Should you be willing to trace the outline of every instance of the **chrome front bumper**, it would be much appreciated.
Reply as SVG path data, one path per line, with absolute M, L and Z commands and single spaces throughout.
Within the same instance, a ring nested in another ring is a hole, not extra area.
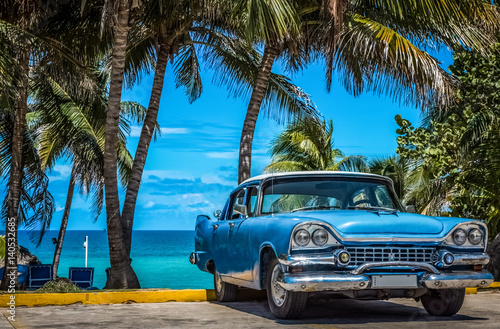
M 334 256 L 329 255 L 323 257 L 318 255 L 304 256 L 289 256 L 281 254 L 278 259 L 282 266 L 283 272 L 278 278 L 278 282 L 285 290 L 306 292 L 319 291 L 339 291 L 373 289 L 382 289 L 380 288 L 372 288 L 371 274 L 364 274 L 368 270 L 376 268 L 405 270 L 412 269 L 417 277 L 418 288 L 439 289 L 445 289 L 475 287 L 488 287 L 493 281 L 493 275 L 486 271 L 461 271 L 453 272 L 449 271 L 443 272 L 431 264 L 416 262 L 377 262 L 365 263 L 350 271 L 320 272 L 309 271 L 298 273 L 289 273 L 286 269 L 290 266 L 335 265 L 337 261 Z M 463 254 L 455 258 L 453 265 L 486 265 L 490 259 L 486 254 L 468 255 Z M 415 289 L 415 287 L 393 287 L 390 289 Z M 388 273 L 385 275 L 409 274 L 406 270 L 399 273 Z
M 278 283 L 285 289 L 291 291 L 313 292 L 314 291 L 336 291 L 357 290 L 372 289 L 370 276 L 363 274 L 356 275 L 348 273 L 333 273 L 311 272 L 309 273 L 293 274 L 285 273 L 278 277 Z M 418 280 L 419 288 L 438 289 L 467 288 L 465 287 L 488 287 L 493 282 L 493 278 L 492 274 L 486 271 L 476 272 L 460 272 L 433 274 L 424 274 L 419 276 Z M 415 287 L 394 287 L 391 289 L 415 289 Z

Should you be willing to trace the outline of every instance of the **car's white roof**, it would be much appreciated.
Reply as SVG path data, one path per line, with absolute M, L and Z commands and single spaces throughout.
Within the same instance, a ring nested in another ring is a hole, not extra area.
M 369 173 L 351 172 L 339 171 L 297 171 L 295 172 L 284 172 L 265 174 L 252 177 L 244 181 L 242 184 L 255 181 L 261 181 L 268 178 L 273 177 L 301 176 L 323 175 L 323 176 L 327 175 L 338 176 L 350 177 L 357 176 L 366 177 L 370 177 L 388 180 L 392 182 L 390 178 L 383 176 L 378 175 Z

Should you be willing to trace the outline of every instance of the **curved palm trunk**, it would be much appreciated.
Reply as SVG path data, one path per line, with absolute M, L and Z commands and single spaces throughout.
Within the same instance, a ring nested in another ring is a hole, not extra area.
M 114 28 L 114 38 L 111 77 L 109 90 L 108 107 L 106 121 L 106 125 L 104 159 L 104 171 L 105 193 L 108 233 L 108 239 L 111 269 L 108 274 L 108 279 L 105 288 L 140 288 L 140 284 L 136 275 L 130 264 L 130 259 L 127 253 L 123 237 L 123 233 L 120 216 L 120 209 L 118 189 L 117 166 L 117 142 L 118 138 L 120 106 L 124 74 L 125 59 L 129 26 L 130 4 L 128 0 L 119 0 L 118 8 L 116 12 L 117 17 Z
M 70 211 L 72 203 L 75 185 L 75 166 L 73 168 L 70 179 L 67 196 L 66 202 L 62 219 L 55 251 L 54 255 L 53 264 L 53 278 L 56 278 L 62 249 L 64 239 L 69 218 Z
M 266 43 L 264 50 L 264 52 L 252 93 L 248 107 L 241 135 L 239 157 L 238 180 L 238 184 L 249 178 L 251 174 L 251 159 L 252 145 L 255 128 L 262 102 L 265 95 L 273 64 L 278 54 L 278 50 L 274 47 Z
M 169 57 L 170 47 L 167 42 L 164 34 L 160 40 L 160 44 L 151 95 L 146 116 L 143 125 L 135 156 L 130 179 L 127 188 L 125 200 L 123 208 L 122 218 L 122 222 L 124 233 L 124 239 L 128 255 L 130 255 L 133 223 L 135 208 L 138 194 L 143 172 L 145 165 L 150 144 L 154 131 L 156 125 L 160 102 L 164 81 L 165 73 Z
M 15 110 L 15 114 L 13 132 L 11 164 L 9 180 L 8 184 L 6 234 L 6 247 L 5 268 L 0 289 L 7 290 L 9 286 L 9 280 L 8 275 L 11 268 L 15 273 L 15 279 L 16 287 L 18 282 L 17 271 L 17 256 L 18 240 L 17 235 L 19 220 L 18 215 L 21 193 L 23 173 L 23 149 L 24 135 L 26 128 L 26 123 L 28 92 L 29 54 L 28 50 L 22 50 L 19 57 L 21 79 L 18 88 L 18 93 Z M 16 253 L 15 257 L 8 257 L 8 250 L 10 245 L 14 245 L 16 249 Z

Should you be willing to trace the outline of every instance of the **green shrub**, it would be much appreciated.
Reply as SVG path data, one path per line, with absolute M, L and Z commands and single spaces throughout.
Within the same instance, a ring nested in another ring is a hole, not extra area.
M 36 290 L 37 292 L 58 293 L 79 292 L 83 290 L 78 287 L 72 283 L 67 282 L 58 280 L 59 281 L 50 281 L 46 283 L 40 288 Z

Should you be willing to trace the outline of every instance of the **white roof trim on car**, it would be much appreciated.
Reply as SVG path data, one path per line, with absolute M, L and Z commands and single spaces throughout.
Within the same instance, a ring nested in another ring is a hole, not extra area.
M 298 176 L 319 175 L 329 175 L 350 177 L 355 176 L 361 176 L 377 178 L 392 181 L 391 179 L 387 177 L 369 173 L 354 172 L 338 171 L 298 171 L 294 172 L 284 172 L 265 174 L 252 177 L 246 180 L 239 185 L 255 181 L 261 181 L 268 178 L 273 177 Z

